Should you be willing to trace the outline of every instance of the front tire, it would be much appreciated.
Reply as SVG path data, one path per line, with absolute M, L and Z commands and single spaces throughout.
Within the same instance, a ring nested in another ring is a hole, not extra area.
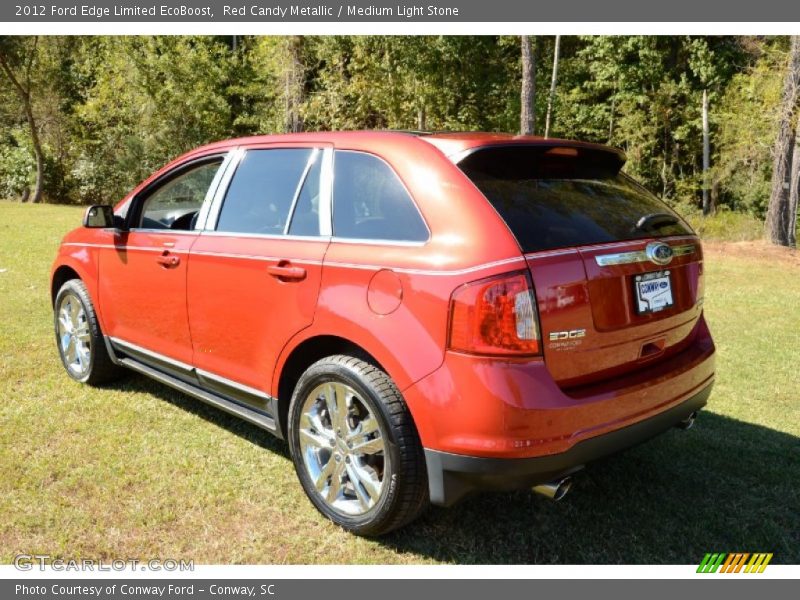
M 325 358 L 313 364 L 301 377 L 295 389 L 289 409 L 289 445 L 296 472 L 304 490 L 316 508 L 325 516 L 347 530 L 359 535 L 372 536 L 383 534 L 413 521 L 428 505 L 428 486 L 423 452 L 415 426 L 404 400 L 389 376 L 374 365 L 352 356 L 337 355 Z
M 119 377 L 123 370 L 113 363 L 108 353 L 100 326 L 92 303 L 85 285 L 80 279 L 72 279 L 63 284 L 56 297 L 54 307 L 54 324 L 56 341 L 62 363 L 70 377 L 80 382 L 95 385 L 108 382 Z

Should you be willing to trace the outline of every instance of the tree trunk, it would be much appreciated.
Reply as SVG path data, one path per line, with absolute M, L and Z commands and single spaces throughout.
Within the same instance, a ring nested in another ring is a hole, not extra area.
M 800 190 L 800 136 L 795 129 L 795 141 L 790 173 L 790 185 L 788 205 L 788 224 L 787 233 L 788 245 L 791 247 L 797 247 L 796 233 L 797 229 L 797 218 Z
M 616 105 L 617 85 L 615 81 L 614 92 L 611 98 L 610 113 L 609 118 L 609 122 L 608 143 L 610 143 L 613 137 L 614 131 L 614 122 Z
M 780 110 L 780 125 L 773 152 L 773 165 L 772 188 L 765 224 L 766 237 L 773 244 L 789 246 L 789 196 L 790 186 L 787 179 L 791 170 L 796 131 L 794 119 L 800 93 L 800 36 L 791 36 L 791 46 L 788 71 L 785 78 Z
M 36 162 L 36 175 L 34 192 L 30 200 L 33 204 L 41 201 L 43 186 L 44 156 L 32 110 L 29 99 L 25 108 L 26 115 L 31 133 L 32 144 Z
M 708 113 L 709 109 L 708 94 L 706 89 L 704 89 L 702 99 L 702 125 L 703 147 L 703 165 L 702 188 L 702 210 L 704 216 L 708 216 L 712 211 L 711 200 L 709 188 L 710 150 L 709 123 Z
M 34 192 L 30 199 L 32 203 L 39 203 L 42 195 L 43 181 L 44 156 L 32 107 L 30 86 L 28 82 L 27 87 L 22 85 L 14 73 L 3 54 L 0 54 L 0 67 L 14 87 L 22 103 L 24 111 L 29 128 L 34 156 L 36 164 L 36 175 Z
M 304 100 L 305 76 L 305 70 L 302 60 L 302 52 L 303 40 L 302 36 L 290 36 L 288 42 L 289 48 L 289 63 L 286 73 L 286 131 L 291 132 L 302 132 L 303 124 L 300 108 Z
M 719 204 L 720 186 L 720 180 L 715 178 L 711 183 L 710 198 L 710 204 L 711 212 L 714 213 L 716 212 L 716 208 Z
M 560 36 L 557 35 L 555 39 L 554 53 L 554 57 L 550 90 L 548 100 L 545 127 L 545 138 L 549 138 L 553 114 L 553 108 L 558 76 L 559 57 L 560 49 Z
M 521 36 L 522 79 L 521 90 L 520 134 L 525 135 L 531 135 L 535 134 L 535 108 L 536 88 L 535 84 L 536 64 L 536 40 L 535 37 L 532 44 L 529 36 Z

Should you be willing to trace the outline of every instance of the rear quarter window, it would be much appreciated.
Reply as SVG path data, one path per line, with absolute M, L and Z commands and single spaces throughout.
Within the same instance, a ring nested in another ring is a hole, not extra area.
M 663 236 L 693 234 L 691 228 L 665 204 L 626 175 L 619 172 L 623 160 L 610 151 L 567 148 L 511 146 L 478 150 L 458 163 L 459 168 L 472 180 L 504 220 L 525 253 L 568 247 Z
M 429 236 L 428 229 L 410 195 L 392 168 L 380 158 L 370 154 L 352 151 L 336 151 L 334 163 L 333 210 L 333 235 L 342 239 L 353 239 L 416 242 L 426 242 Z

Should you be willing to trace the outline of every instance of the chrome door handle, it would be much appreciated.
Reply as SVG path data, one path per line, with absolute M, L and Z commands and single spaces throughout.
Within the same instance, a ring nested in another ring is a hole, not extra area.
M 164 267 L 167 268 L 177 267 L 180 263 L 180 257 L 171 254 L 166 249 L 161 255 L 156 258 L 156 261 Z
M 268 274 L 282 281 L 301 281 L 305 279 L 307 274 L 306 269 L 299 267 L 291 266 L 288 261 L 281 261 L 276 265 L 272 265 L 267 267 Z

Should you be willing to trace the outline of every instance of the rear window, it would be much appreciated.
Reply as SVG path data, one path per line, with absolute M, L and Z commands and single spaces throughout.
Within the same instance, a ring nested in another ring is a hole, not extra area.
M 510 228 L 525 253 L 575 246 L 662 236 L 692 234 L 690 227 L 661 201 L 627 176 L 619 172 L 624 161 L 613 152 L 591 149 L 559 147 L 509 147 L 483 148 L 471 154 L 458 163 L 459 168 L 471 179 L 491 203 Z

